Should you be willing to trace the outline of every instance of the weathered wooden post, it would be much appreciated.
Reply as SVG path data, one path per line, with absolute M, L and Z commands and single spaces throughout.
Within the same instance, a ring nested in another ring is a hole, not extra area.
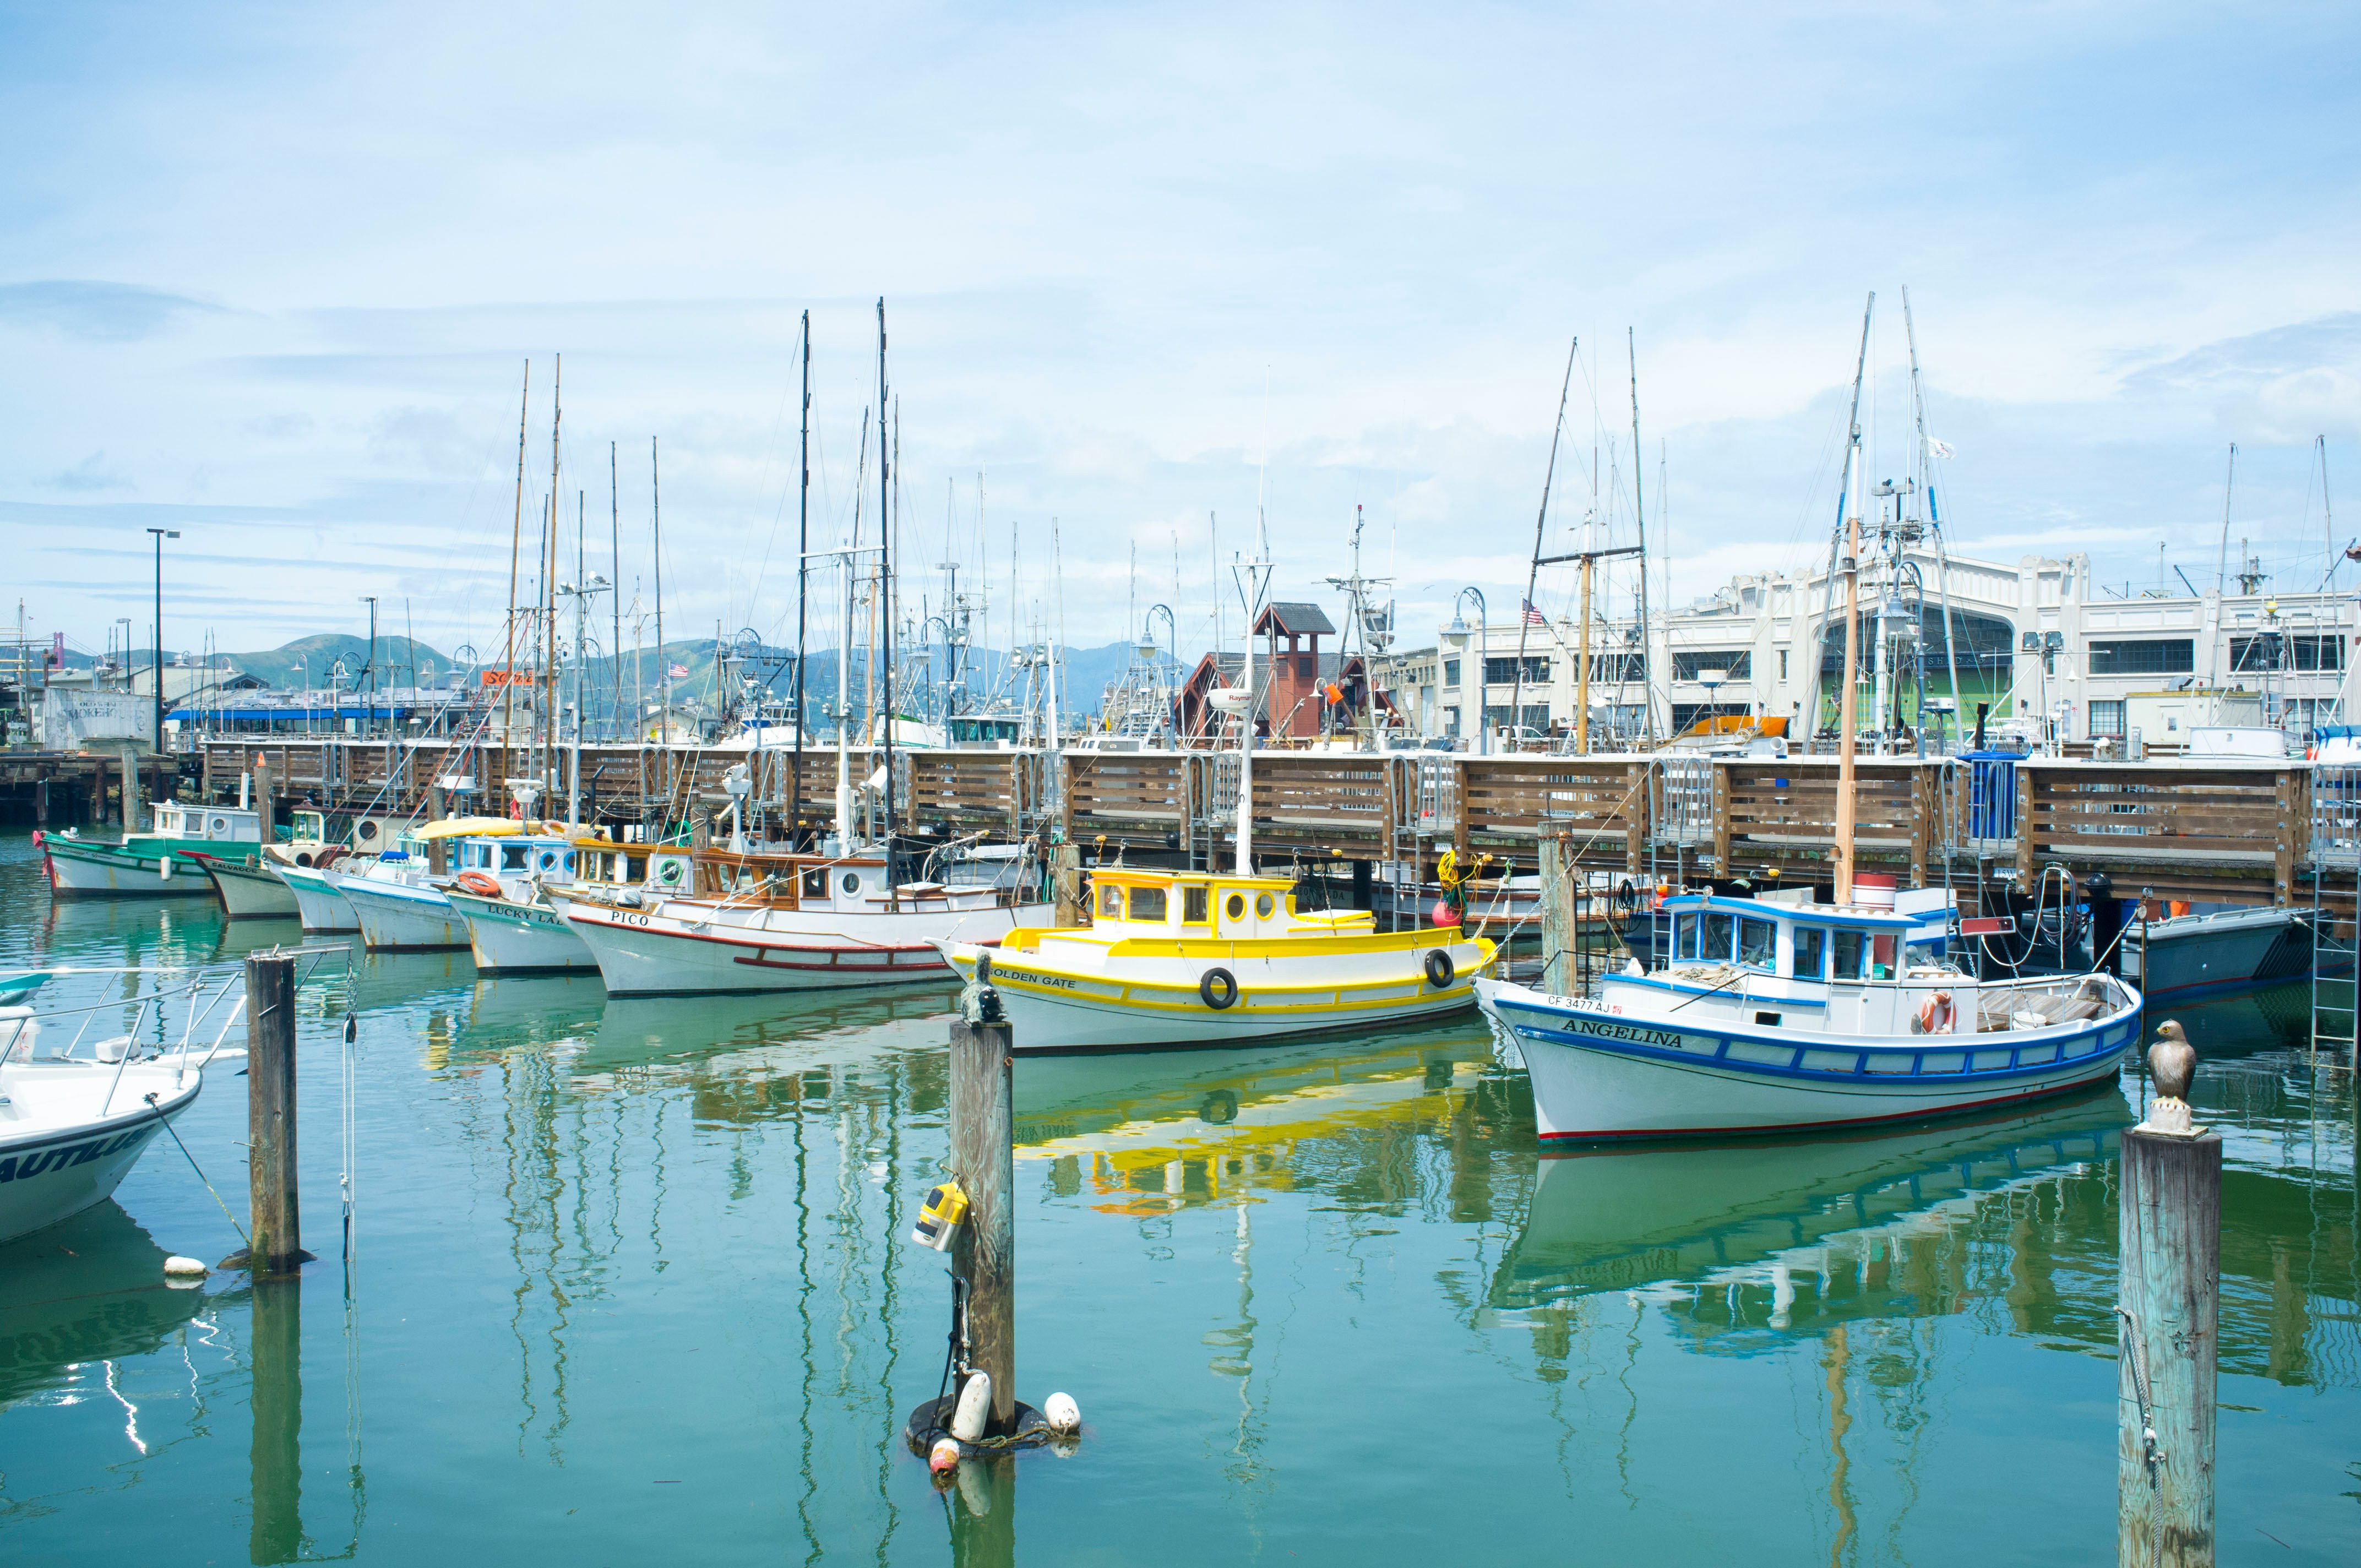
M 258 1278 L 289 1272 L 313 1255 L 301 1248 L 297 1178 L 297 1137 L 293 956 L 266 951 L 247 959 L 247 1052 L 250 1235 L 247 1251 L 226 1261 L 225 1266 L 240 1266 Z
M 1053 883 L 1056 906 L 1055 921 L 1059 927 L 1077 927 L 1083 924 L 1085 909 L 1082 900 L 1080 847 L 1070 840 L 1055 846 L 1053 861 Z
M 263 844 L 275 842 L 276 813 L 272 769 L 267 755 L 257 753 L 253 769 L 253 805 L 258 815 L 258 836 Z
M 429 850 L 430 872 L 436 875 L 446 874 L 450 869 L 450 840 L 446 838 L 437 838 L 431 842 Z M 429 786 L 427 793 L 427 817 L 432 821 L 443 821 L 447 816 L 445 793 L 438 783 Z
M 2120 1568 L 2209 1565 L 2214 1562 L 2214 1454 L 2222 1145 L 2219 1135 L 2191 1125 L 2185 1096 L 2196 1058 L 2177 1023 L 2167 1021 L 2148 1058 L 2158 1094 L 2146 1121 L 2122 1135 L 2120 1187 L 2118 1558 Z
M 250 1343 L 251 1402 L 249 1561 L 255 1564 L 291 1563 L 302 1559 L 300 1428 L 302 1416 L 300 1278 L 258 1278 L 252 1284 Z
M 966 1321 L 971 1365 L 991 1377 L 990 1435 L 1006 1435 L 1015 1430 L 1014 1358 L 1015 1312 L 1013 1108 L 1013 1058 L 1011 1027 L 1005 1023 L 971 1023 L 961 1017 L 950 1025 L 950 1163 L 971 1202 L 965 1225 L 953 1243 L 950 1266 L 966 1286 Z
M 136 750 L 126 743 L 120 751 L 121 784 L 121 803 L 120 824 L 124 832 L 128 834 L 138 830 L 139 765 Z
M 1545 835 L 1539 840 L 1543 961 L 1540 990 L 1552 995 L 1574 995 L 1576 980 L 1576 950 L 1581 938 L 1579 924 L 1579 880 L 1569 839 L 1565 834 Z

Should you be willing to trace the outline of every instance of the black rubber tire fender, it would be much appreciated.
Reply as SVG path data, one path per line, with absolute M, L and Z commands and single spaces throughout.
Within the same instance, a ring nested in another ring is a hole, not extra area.
M 1225 969 L 1216 967 L 1206 971 L 1201 979 L 1199 986 L 1201 1000 L 1210 1008 L 1217 1011 L 1225 1010 L 1236 1003 L 1240 995 L 1240 990 L 1235 976 Z
M 1442 948 L 1431 949 L 1425 958 L 1423 966 L 1426 978 L 1430 984 L 1439 990 L 1448 989 L 1458 976 L 1455 966 L 1448 951 Z

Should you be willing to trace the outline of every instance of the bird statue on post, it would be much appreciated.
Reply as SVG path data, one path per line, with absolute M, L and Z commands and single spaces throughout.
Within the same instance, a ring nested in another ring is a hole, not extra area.
M 2158 1038 L 2147 1053 L 2150 1077 L 2158 1096 L 2142 1125 L 2149 1131 L 2193 1135 L 2191 1110 L 2186 1098 L 2194 1075 L 2197 1054 L 2178 1020 L 2167 1020 L 2158 1026 Z

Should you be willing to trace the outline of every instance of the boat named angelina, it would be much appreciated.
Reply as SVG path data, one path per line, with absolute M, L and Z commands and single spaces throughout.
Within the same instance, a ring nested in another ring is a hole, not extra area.
M 2141 1036 L 2143 1002 L 2139 992 L 2104 972 L 1993 982 L 1968 975 L 1948 958 L 1948 914 L 1934 922 L 1872 907 L 1779 905 L 1716 895 L 1668 899 L 1674 931 L 1672 960 L 1659 970 L 1607 975 L 1596 998 L 1557 997 L 1510 983 L 1483 982 L 1485 1003 L 1514 1036 L 1529 1071 L 1543 1145 L 1845 1127 L 2013 1105 L 2068 1091 L 2111 1075 Z

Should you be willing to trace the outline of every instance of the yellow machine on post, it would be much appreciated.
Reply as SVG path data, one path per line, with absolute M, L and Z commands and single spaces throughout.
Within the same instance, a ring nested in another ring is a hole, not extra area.
M 910 1238 L 913 1244 L 940 1252 L 949 1252 L 960 1226 L 965 1222 L 971 1201 L 955 1179 L 947 1179 L 928 1192 Z

